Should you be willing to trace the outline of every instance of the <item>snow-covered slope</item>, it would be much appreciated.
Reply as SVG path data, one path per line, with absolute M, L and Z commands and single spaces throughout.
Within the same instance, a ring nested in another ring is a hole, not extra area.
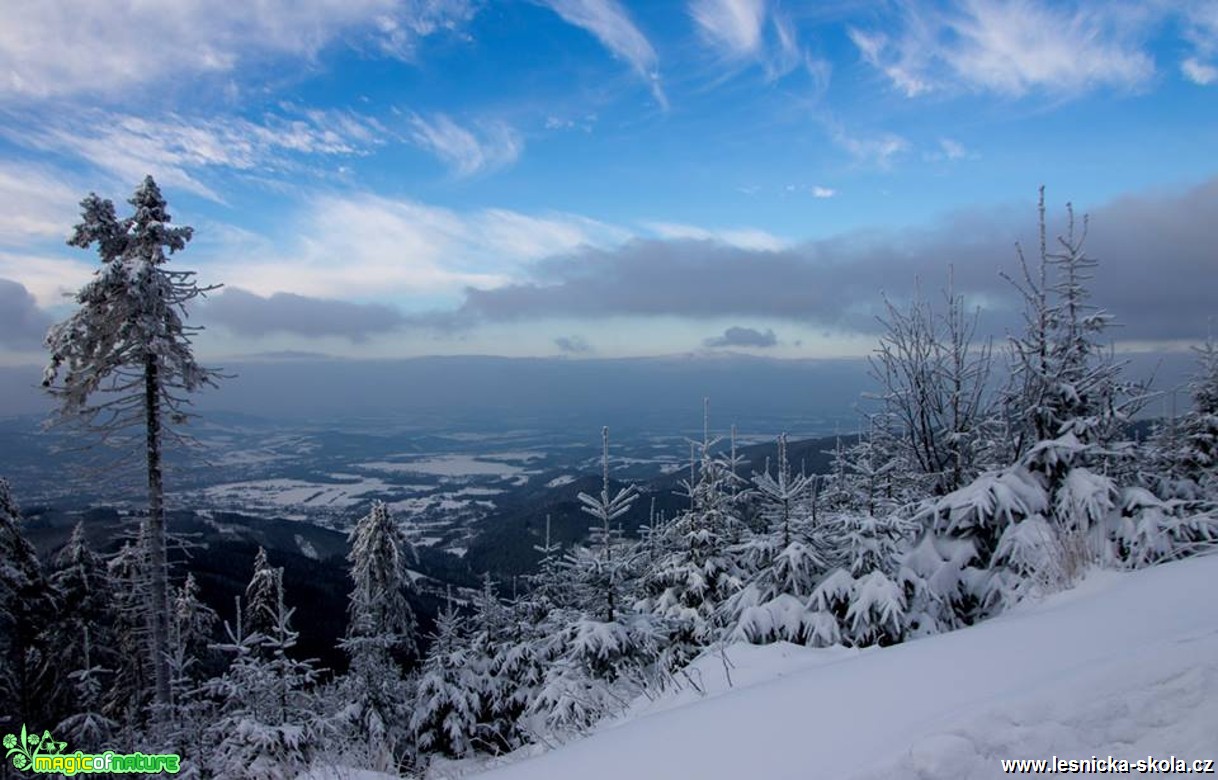
M 723 658 L 703 658 L 694 675 L 707 695 L 687 689 L 654 702 L 637 703 L 628 718 L 543 755 L 516 761 L 480 776 L 490 780 L 559 780 L 799 778 L 1003 778 L 1000 758 L 1032 758 L 1218 758 L 1218 556 L 1208 556 L 1132 573 L 1095 572 L 1074 589 L 978 626 L 893 647 L 863 651 L 812 650 L 790 645 L 728 647 L 733 686 L 726 685 Z

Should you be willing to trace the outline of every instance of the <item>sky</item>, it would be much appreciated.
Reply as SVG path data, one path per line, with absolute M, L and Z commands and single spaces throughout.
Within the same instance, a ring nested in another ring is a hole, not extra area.
M 320 355 L 377 358 L 441 355 L 620 357 L 737 352 L 786 358 L 854 357 L 874 348 L 884 296 L 900 303 L 918 290 L 936 300 L 947 283 L 982 311 L 983 329 L 998 336 L 1019 325 L 1018 298 L 999 271 L 1016 272 L 1016 240 L 1035 250 L 1037 189 L 1044 184 L 1052 228 L 1060 230 L 1067 201 L 1090 216 L 1088 249 L 1099 261 L 1093 297 L 1122 323 L 1113 335 L 1124 347 L 1173 350 L 1205 336 L 1218 284 L 1218 2 L 1197 0 L 850 2 L 846 0 L 262 0 L 256 3 L 6 0 L 0 48 L 0 365 L 43 362 L 42 337 L 96 267 L 96 254 L 65 246 L 85 194 L 96 192 L 121 206 L 147 173 L 162 186 L 176 223 L 194 226 L 195 238 L 171 263 L 223 287 L 190 309 L 203 356 Z

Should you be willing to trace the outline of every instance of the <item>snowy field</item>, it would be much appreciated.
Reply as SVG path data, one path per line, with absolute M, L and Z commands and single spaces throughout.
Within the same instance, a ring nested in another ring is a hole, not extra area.
M 1218 760 L 1218 554 L 1131 573 L 1095 572 L 1074 589 L 974 627 L 889 648 L 815 650 L 787 644 L 762 647 L 732 645 L 720 656 L 704 657 L 691 672 L 702 693 L 690 686 L 654 701 L 639 700 L 627 716 L 541 756 L 523 757 L 478 776 L 491 780 L 637 780 L 687 778 L 703 780 L 853 778 L 860 780 L 967 780 L 1004 777 L 1000 759 L 1169 758 Z

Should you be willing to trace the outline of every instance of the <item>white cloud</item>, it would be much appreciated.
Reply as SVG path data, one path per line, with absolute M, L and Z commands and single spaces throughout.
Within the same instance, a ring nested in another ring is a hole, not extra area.
M 968 152 L 964 145 L 957 141 L 949 138 L 940 138 L 940 146 L 944 157 L 949 160 L 958 160 L 967 156 Z
M 755 55 L 762 47 L 762 30 L 766 15 L 766 0 L 692 0 L 690 7 L 690 13 L 698 25 L 700 32 L 708 42 L 733 57 L 747 57 Z
M 73 294 L 90 279 L 95 269 L 94 257 L 82 251 L 75 260 L 23 253 L 0 252 L 0 278 L 7 278 L 19 282 L 33 295 L 39 306 L 46 308 L 66 304 L 68 295 Z
M 922 160 L 933 163 L 954 162 L 970 159 L 978 159 L 980 155 L 969 149 L 959 141 L 951 138 L 943 137 L 938 140 L 938 146 L 922 151 Z
M 133 88 L 191 75 L 228 73 L 262 55 L 311 57 L 342 36 L 355 35 L 394 56 L 409 57 L 418 39 L 459 25 L 473 16 L 475 6 L 468 0 L 264 0 L 254 3 L 177 0 L 173 2 L 95 2 L 91 0 L 16 0 L 7 4 L 0 33 L 0 98 L 57 96 L 84 92 L 129 95 Z
M 965 13 L 951 22 L 950 27 L 961 39 L 960 47 L 948 50 L 947 58 L 952 70 L 977 87 L 1017 96 L 1039 87 L 1054 92 L 1081 92 L 1095 86 L 1137 87 L 1148 81 L 1154 74 L 1154 61 L 1133 43 L 1125 41 L 1101 11 L 1081 10 L 1071 13 L 1032 2 L 1000 3 L 993 0 L 974 0 L 966 5 Z
M 1190 57 L 1183 61 L 1180 69 L 1186 78 L 1197 85 L 1206 86 L 1218 81 L 1218 67 L 1201 61 L 1194 57 Z
M 208 280 L 223 282 L 265 297 L 280 292 L 324 298 L 453 300 L 465 286 L 495 287 L 507 282 L 526 263 L 586 246 L 616 246 L 628 238 L 626 231 L 572 214 L 529 215 L 502 209 L 461 212 L 417 202 L 364 194 L 315 196 L 287 228 L 285 240 L 271 240 L 233 230 L 198 256 L 206 261 Z
M 909 97 L 962 85 L 977 90 L 1017 97 L 1036 91 L 1058 94 L 1077 94 L 1099 87 L 1134 89 L 1144 85 L 1154 76 L 1154 60 L 1143 49 L 1140 38 L 1153 15 L 1134 13 L 1118 2 L 1074 7 L 1031 0 L 960 0 L 953 9 L 935 10 L 907 5 L 898 32 L 892 36 L 852 28 L 849 35 L 865 61 L 880 70 L 897 89 Z
M 915 97 L 931 90 L 931 85 L 918 73 L 924 66 L 921 60 L 926 47 L 925 43 L 919 41 L 917 35 L 910 34 L 901 41 L 894 43 L 883 33 L 868 33 L 853 27 L 848 29 L 848 35 L 865 61 L 882 72 L 896 88 L 908 97 Z
M 416 115 L 411 119 L 412 139 L 417 145 L 435 155 L 450 165 L 456 175 L 463 177 L 508 167 L 518 159 L 524 147 L 524 140 L 513 128 L 501 122 L 491 122 L 480 125 L 478 134 L 459 125 L 446 115 L 437 113 L 430 120 Z
M 835 197 L 837 194 L 837 190 L 827 187 L 816 185 L 811 188 L 811 193 L 814 198 L 821 199 L 829 199 Z
M 760 251 L 779 251 L 790 246 L 790 242 L 760 229 L 746 228 L 709 229 L 688 224 L 665 222 L 647 222 L 644 226 L 659 238 L 674 240 L 707 240 L 742 249 Z
M 871 136 L 859 136 L 849 133 L 839 124 L 830 120 L 825 122 L 831 139 L 836 145 L 845 150 L 860 163 L 875 166 L 884 170 L 890 167 L 894 158 L 909 151 L 911 146 L 908 140 L 894 133 L 886 132 Z
M 733 64 L 745 60 L 755 60 L 761 64 L 770 80 L 779 78 L 796 69 L 807 57 L 800 46 L 795 28 L 788 19 L 769 6 L 768 0 L 690 0 L 689 11 L 697 26 L 700 36 L 720 57 Z
M 344 112 L 309 111 L 297 114 L 266 115 L 260 123 L 240 118 L 201 118 L 170 114 L 156 119 L 93 110 L 83 116 L 73 115 L 70 122 L 33 117 L 23 126 L 8 126 L 0 130 L 10 141 L 30 148 L 78 157 L 125 182 L 135 182 L 150 172 L 161 182 L 220 202 L 220 196 L 198 177 L 207 168 L 224 168 L 270 176 L 299 167 L 299 156 L 360 154 L 382 142 L 385 131 L 376 121 Z
M 636 26 L 625 9 L 615 0 L 540 0 L 568 23 L 586 30 L 593 35 L 611 52 L 627 62 L 636 73 L 649 84 L 656 100 L 662 107 L 667 108 L 667 99 L 661 86 L 656 52 L 648 39 Z
M 49 237 L 67 238 L 77 215 L 75 207 L 84 193 L 71 186 L 58 175 L 35 166 L 9 162 L 0 162 L 0 203 L 5 204 L 0 210 L 0 243 L 12 245 Z

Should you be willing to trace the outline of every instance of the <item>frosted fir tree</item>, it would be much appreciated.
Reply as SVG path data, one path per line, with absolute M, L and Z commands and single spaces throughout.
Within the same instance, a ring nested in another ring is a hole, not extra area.
M 565 560 L 575 608 L 569 611 L 556 609 L 549 624 L 553 633 L 544 639 L 536 654 L 551 659 L 529 711 L 541 718 L 545 727 L 555 732 L 586 728 L 639 692 L 656 654 L 656 638 L 651 615 L 622 607 L 634 575 L 632 546 L 612 524 L 629 511 L 638 494 L 633 485 L 611 493 L 608 428 L 602 428 L 602 491 L 597 498 L 581 492 L 582 509 L 599 521 L 592 529 L 590 547 L 575 547 Z
M 1049 247 L 1042 188 L 1038 204 L 1040 233 L 1039 262 L 1033 267 L 1018 247 L 1020 278 L 1007 277 L 1025 299 L 1025 331 L 1011 339 L 1012 382 L 1004 397 L 1012 463 L 983 473 L 970 483 L 925 506 L 919 517 L 932 533 L 973 548 L 966 565 L 960 544 L 920 545 L 916 589 L 965 608 L 959 619 L 967 623 L 1000 610 L 1031 593 L 1056 590 L 1069 585 L 1092 563 L 1119 565 L 1137 556 L 1128 529 L 1138 527 L 1149 504 L 1130 489 L 1132 445 L 1121 440 L 1125 426 L 1146 398 L 1144 388 L 1121 379 L 1121 365 L 1101 339 L 1112 318 L 1091 302 L 1087 284 L 1097 264 L 1085 251 L 1088 221 L 1078 224 L 1068 206 L 1066 231 Z M 946 570 L 929 571 L 935 557 L 942 559 Z M 958 592 L 942 587 L 949 581 Z
M 811 595 L 810 607 L 837 620 L 841 642 L 852 646 L 889 645 L 904 640 L 908 628 L 906 595 L 897 576 L 898 564 L 914 527 L 894 512 L 879 514 L 844 512 L 830 519 L 833 545 L 843 563 L 823 577 Z
M 137 737 L 147 723 L 147 705 L 153 697 L 152 675 L 148 672 L 151 663 L 150 644 L 150 616 L 148 549 L 142 527 L 138 539 L 125 542 L 116 554 L 106 562 L 111 585 L 115 646 L 118 661 L 113 682 L 106 692 L 106 714 L 118 723 L 124 736 Z
M 1194 404 L 1184 415 L 1161 426 L 1152 439 L 1140 449 L 1138 484 L 1125 487 L 1120 497 L 1115 538 L 1120 556 L 1135 568 L 1207 551 L 1218 541 L 1218 347 L 1211 336 L 1203 346 L 1194 348 L 1198 357 L 1198 368 L 1189 385 Z
M 590 546 L 593 554 L 576 559 L 575 563 L 589 593 L 589 599 L 600 602 L 599 606 L 590 608 L 591 613 L 606 622 L 613 622 L 617 619 L 622 598 L 621 591 L 624 569 L 627 563 L 623 556 L 624 541 L 620 530 L 614 523 L 629 512 L 638 496 L 637 488 L 633 485 L 620 489 L 613 495 L 610 491 L 609 446 L 609 429 L 605 426 L 602 430 L 602 490 L 597 497 L 581 492 L 578 496 L 582 511 L 596 519 L 596 523 L 590 530 Z
M 480 702 L 476 675 L 469 663 L 469 649 L 466 642 L 464 622 L 457 614 L 450 603 L 438 616 L 432 644 L 425 659 L 418 679 L 409 723 L 416 745 L 421 752 L 460 758 L 474 753 L 480 730 L 479 721 Z
M 342 684 L 344 705 L 338 718 L 353 745 L 359 745 L 363 755 L 354 759 L 371 768 L 383 771 L 395 770 L 405 755 L 407 734 L 403 727 L 409 695 L 398 660 L 416 652 L 414 613 L 407 597 L 414 589 L 408 566 L 416 560 L 414 550 L 384 503 L 377 500 L 349 535 L 352 590 L 348 604 L 348 630 L 340 645 L 350 658 L 350 669 Z
M 483 578 L 483 587 L 474 600 L 474 611 L 469 622 L 468 657 L 467 661 L 479 703 L 477 748 L 482 751 L 497 754 L 509 751 L 525 743 L 525 737 L 520 731 L 518 722 L 527 704 L 527 698 L 539 675 L 529 660 L 512 651 L 528 638 L 528 632 L 524 631 L 517 614 L 500 600 L 488 572 Z
M 1168 490 L 1181 498 L 1218 500 L 1218 344 L 1212 334 L 1201 347 L 1194 347 L 1197 357 L 1197 369 L 1188 386 L 1193 403 L 1191 408 L 1177 420 L 1173 420 L 1159 432 L 1156 443 L 1158 448 L 1157 459 L 1161 468 L 1173 482 Z
M 663 543 L 664 551 L 645 575 L 643 609 L 654 615 L 665 625 L 668 637 L 665 643 L 666 664 L 671 670 L 682 667 L 721 634 L 721 605 L 743 586 L 745 575 L 732 545 L 741 538 L 745 528 L 739 514 L 740 492 L 729 466 L 713 454 L 717 439 L 712 439 L 709 430 L 709 401 L 704 401 L 703 441 L 693 445 L 700 455 L 691 461 L 691 477 L 683 483 L 684 495 L 689 498 L 690 506 L 678 515 L 667 528 Z
M 174 608 L 174 619 L 171 625 L 171 684 L 174 701 L 174 728 L 168 739 L 183 759 L 179 778 L 208 778 L 206 760 L 213 747 L 212 725 L 218 717 L 218 704 L 206 695 L 204 684 L 213 672 L 213 661 L 218 659 L 214 633 L 220 618 L 213 609 L 201 601 L 198 585 L 192 573 L 188 573 L 182 585 L 171 592 Z
M 99 745 L 109 743 L 119 724 L 101 711 L 103 687 L 107 685 L 111 670 L 93 662 L 94 646 L 91 629 L 85 626 L 79 638 L 81 662 L 78 668 L 69 673 L 65 679 L 70 682 L 75 703 L 73 713 L 59 722 L 55 730 L 56 735 L 75 744 Z
M 756 536 L 738 547 L 748 579 L 744 587 L 724 603 L 724 622 L 729 628 L 731 638 L 759 644 L 781 641 L 824 646 L 838 642 L 837 622 L 807 607 L 807 603 L 817 582 L 830 565 L 831 554 L 821 529 L 812 525 L 808 503 L 813 486 L 813 477 L 793 473 L 787 455 L 786 433 L 778 438 L 777 469 L 772 474 L 768 460 L 765 472 L 753 476 L 755 495 L 760 505 L 760 515 L 768 524 L 767 532 Z
M 172 645 L 175 649 L 174 655 L 185 659 L 177 666 L 191 678 L 196 677 L 207 664 L 211 654 L 210 646 L 214 643 L 214 635 L 219 618 L 215 610 L 202 601 L 199 585 L 193 573 L 188 573 L 180 588 L 173 593 L 174 619 L 172 626 Z
M 242 611 L 238 602 L 236 627 L 225 625 L 229 641 L 217 647 L 233 657 L 229 667 L 223 675 L 208 682 L 204 689 L 217 703 L 217 717 L 209 731 L 214 748 L 207 760 L 208 769 L 216 776 L 257 780 L 292 780 L 310 765 L 319 736 L 318 704 L 313 688 L 317 675 L 313 662 L 297 660 L 292 656 L 299 634 L 290 626 L 294 610 L 285 605 L 283 590 L 279 586 L 272 624 L 267 634 L 245 633 L 240 616 Z
M 255 556 L 252 577 L 245 590 L 245 611 L 243 621 L 243 626 L 247 632 L 268 635 L 275 622 L 278 605 L 281 594 L 283 569 L 270 566 L 265 548 L 260 546 Z
M 1085 215 L 1080 228 L 1068 203 L 1066 232 L 1057 237 L 1055 251 L 1048 249 L 1043 187 L 1039 198 L 1040 254 L 1038 265 L 1032 268 L 1019 248 L 1020 278 L 1007 277 L 1025 299 L 1025 333 L 1011 339 L 1013 387 L 1007 391 L 1007 402 L 1016 410 L 1010 416 L 1024 424 L 1015 427 L 1015 455 L 1029 468 L 1044 475 L 1053 491 L 1073 465 L 1089 465 L 1110 454 L 1125 426 L 1147 398 L 1144 388 L 1121 379 L 1122 366 L 1102 338 L 1112 321 L 1111 315 L 1090 302 L 1088 283 L 1099 263 L 1085 252 L 1089 223 Z
M 56 421 L 80 427 L 107 443 L 133 429 L 142 430 L 149 499 L 147 528 L 149 614 L 151 621 L 149 665 L 154 673 L 155 701 L 164 708 L 170 704 L 168 583 L 162 454 L 165 437 L 173 434 L 173 426 L 187 421 L 188 395 L 214 382 L 218 374 L 199 365 L 193 356 L 192 339 L 198 328 L 185 325 L 187 304 L 215 287 L 198 287 L 193 272 L 167 269 L 168 256 L 183 249 L 194 233 L 190 227 L 173 227 L 164 198 L 150 175 L 141 183 L 129 201 L 135 212 L 120 220 L 112 202 L 91 194 L 82 201 L 82 221 L 76 226 L 68 245 L 85 249 L 96 246 L 101 264 L 93 279 L 76 294 L 77 313 L 51 328 L 45 340 L 51 357 L 42 382 L 59 404 Z
M 102 715 L 102 691 L 108 686 L 119 661 L 115 656 L 111 582 L 105 564 L 88 543 L 83 523 L 77 523 L 67 544 L 56 555 L 50 582 L 59 594 L 61 607 L 50 630 L 50 636 L 56 651 L 48 660 L 48 674 L 54 679 L 73 682 L 61 691 L 62 699 L 58 704 L 60 711 L 81 716 L 64 723 L 64 735 L 75 734 L 78 742 L 84 742 L 86 735 L 95 745 L 108 740 L 114 722 Z
M 48 716 L 43 706 L 49 694 L 38 671 L 49 656 L 43 642 L 44 631 L 57 603 L 34 550 L 21 532 L 21 514 L 6 480 L 0 477 L 0 657 L 5 673 L 0 675 L 0 697 L 6 704 L 0 715 L 0 727 L 17 729 L 22 722 L 36 722 Z

